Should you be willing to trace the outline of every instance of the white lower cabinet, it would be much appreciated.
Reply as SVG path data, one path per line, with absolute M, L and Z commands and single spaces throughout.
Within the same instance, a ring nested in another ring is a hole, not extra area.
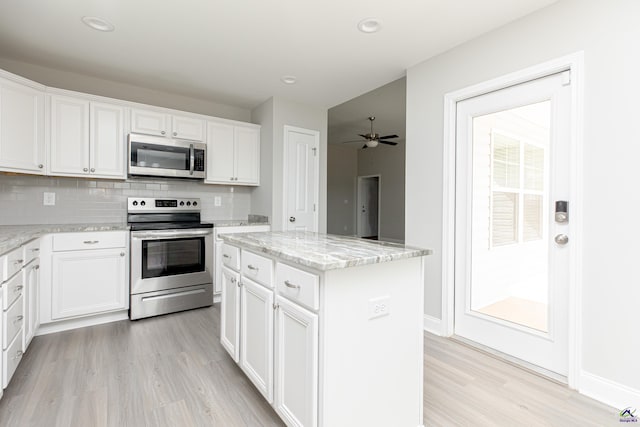
M 273 400 L 273 305 L 274 300 L 273 291 L 243 276 L 241 284 L 240 334 L 241 340 L 240 367 L 270 404 Z
M 39 322 L 40 276 L 40 260 L 37 258 L 24 268 L 24 284 L 25 288 L 24 305 L 24 314 L 25 318 L 23 344 L 22 349 L 25 353 L 39 326 Z
M 274 407 L 279 415 L 289 426 L 318 426 L 318 315 L 311 312 L 289 301 L 281 296 L 276 296 L 275 362 L 276 386 Z
M 221 303 L 221 344 L 228 352 L 237 364 L 239 360 L 240 306 L 240 274 L 226 267 L 222 267 L 221 272 L 221 286 L 222 290 Z

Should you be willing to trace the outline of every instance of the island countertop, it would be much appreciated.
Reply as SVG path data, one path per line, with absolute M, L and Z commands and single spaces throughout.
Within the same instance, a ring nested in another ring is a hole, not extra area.
M 255 252 L 268 254 L 280 259 L 322 271 L 386 262 L 415 257 L 429 255 L 433 252 L 428 249 L 423 249 L 390 242 L 367 240 L 354 237 L 323 234 L 319 233 L 294 231 L 286 232 L 238 233 L 220 235 L 226 243 L 251 250 Z

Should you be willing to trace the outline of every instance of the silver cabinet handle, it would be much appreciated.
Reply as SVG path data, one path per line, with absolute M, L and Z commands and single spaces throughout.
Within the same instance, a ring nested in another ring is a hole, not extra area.
M 179 134 L 177 132 L 173 132 L 173 136 L 177 136 Z
M 554 237 L 555 242 L 559 245 L 565 245 L 568 243 L 569 239 L 567 235 L 563 234 L 559 234 Z
M 14 360 L 21 358 L 23 355 L 24 354 L 22 350 L 18 350 L 16 353 L 16 356 L 12 357 L 13 361 Z
M 289 288 L 296 289 L 300 289 L 300 285 L 296 285 L 292 283 L 287 280 L 284 281 L 285 285 Z
M 295 222 L 296 220 L 296 218 L 292 216 L 290 217 L 289 218 L 289 222 Z
M 228 259 L 231 257 L 229 255 L 225 254 L 223 254 L 223 257 Z
M 247 267 L 248 269 L 258 271 L 259 269 L 259 268 L 249 264 Z
M 190 165 L 189 170 L 189 174 L 192 175 L 194 174 L 195 164 L 195 152 L 194 145 L 190 143 L 189 150 L 189 159 Z
M 233 276 L 230 280 L 232 284 L 235 284 L 236 282 L 236 280 Z
M 95 244 L 99 243 L 99 240 L 93 240 L 89 241 L 90 240 L 82 242 L 85 244 Z
M 14 265 L 22 264 L 24 261 L 23 259 L 19 259 L 14 261 Z
M 95 172 L 95 168 L 91 168 L 90 171 L 90 172 L 94 173 Z
M 161 135 L 165 135 L 167 133 L 165 131 L 161 131 Z
M 125 252 L 121 252 L 120 255 L 122 257 L 126 256 L 125 255 Z
M 21 322 L 24 318 L 24 316 L 22 315 L 18 315 L 20 316 L 17 316 L 13 323 L 17 323 Z
M 43 168 L 43 164 L 39 164 L 38 167 L 38 168 L 42 169 Z
M 233 181 L 234 179 L 234 177 L 230 177 L 230 181 Z
M 40 265 L 38 264 L 33 267 L 35 269 L 33 270 L 37 270 L 40 269 Z
M 41 250 L 38 248 L 34 248 L 30 250 L 33 252 L 38 252 Z
M 88 172 L 88 168 L 84 167 L 86 168 L 83 168 L 84 173 L 85 172 Z
M 21 292 L 24 287 L 23 285 L 19 285 L 15 287 L 14 293 Z

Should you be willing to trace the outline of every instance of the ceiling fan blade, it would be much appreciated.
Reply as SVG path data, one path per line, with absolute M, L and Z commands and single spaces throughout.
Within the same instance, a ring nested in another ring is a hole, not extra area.
M 389 141 L 379 140 L 378 142 L 382 144 L 392 145 L 393 146 L 398 145 L 398 143 L 397 142 Z
M 367 141 L 370 137 L 369 135 L 365 134 L 357 134 L 363 138 L 367 139 Z
M 383 136 L 379 137 L 380 141 L 382 139 L 394 138 L 398 138 L 400 136 L 393 134 L 395 135 L 391 135 Z
M 357 142 L 359 143 L 364 142 L 360 139 L 358 140 L 343 141 L 340 143 L 353 143 Z
M 363 149 L 367 149 L 368 147 L 365 143 L 362 148 Z

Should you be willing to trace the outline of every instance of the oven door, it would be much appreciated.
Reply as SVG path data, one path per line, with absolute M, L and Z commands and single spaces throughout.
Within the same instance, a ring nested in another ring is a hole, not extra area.
M 212 283 L 212 229 L 187 230 L 137 231 L 131 232 L 131 294 L 171 289 L 181 287 Z

